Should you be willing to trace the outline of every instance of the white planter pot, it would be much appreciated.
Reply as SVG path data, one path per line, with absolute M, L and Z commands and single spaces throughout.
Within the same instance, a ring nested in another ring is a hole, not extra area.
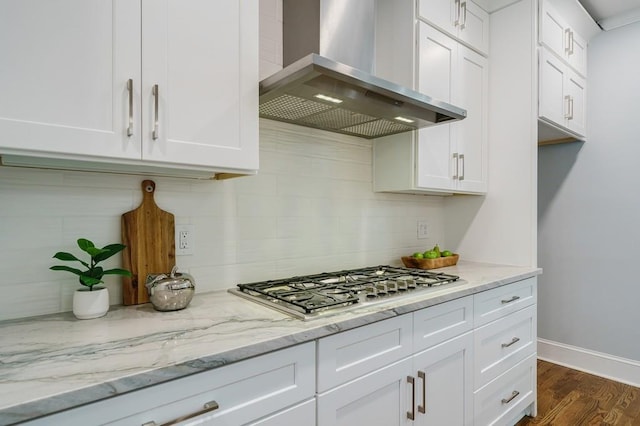
M 90 319 L 104 316 L 109 311 L 109 296 L 107 288 L 97 288 L 92 291 L 88 289 L 79 289 L 74 293 L 73 302 L 73 314 L 79 319 Z

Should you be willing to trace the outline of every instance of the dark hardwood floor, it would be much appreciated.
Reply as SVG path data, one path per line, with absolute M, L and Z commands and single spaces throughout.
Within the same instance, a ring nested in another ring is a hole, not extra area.
M 635 387 L 610 380 L 547 362 L 538 360 L 538 415 L 534 420 L 526 417 L 516 424 L 518 426 L 537 425 L 568 426 L 625 425 L 640 425 L 640 388 Z

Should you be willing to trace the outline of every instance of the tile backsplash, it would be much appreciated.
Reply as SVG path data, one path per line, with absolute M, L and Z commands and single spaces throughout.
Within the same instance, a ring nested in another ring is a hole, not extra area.
M 371 141 L 263 120 L 260 125 L 260 170 L 258 175 L 222 181 L 206 181 L 151 177 L 157 184 L 155 199 L 160 208 L 175 214 L 176 224 L 194 225 L 194 255 L 176 257 L 177 265 L 194 276 L 198 292 L 226 289 L 238 283 L 378 264 L 399 264 L 401 255 L 426 248 L 443 239 L 444 208 L 442 197 L 372 193 L 372 146 Z M 140 184 L 145 178 L 140 176 L 0 167 L 0 277 L 0 320 L 67 311 L 72 309 L 72 294 L 79 285 L 70 274 L 48 270 L 56 262 L 52 257 L 57 250 L 81 254 L 75 243 L 80 236 L 90 239 L 100 246 L 120 241 L 120 216 L 137 207 L 142 199 Z M 282 62 L 282 0 L 260 0 L 260 73 L 263 78 L 280 69 Z M 110 304 L 122 303 L 120 277 L 108 276 L 104 279 L 110 291 Z M 428 220 L 431 239 L 417 240 L 416 220 Z M 105 267 L 119 266 L 122 259 L 118 256 L 106 262 Z
M 443 198 L 372 192 L 371 141 L 265 120 L 260 123 L 260 170 L 258 175 L 220 181 L 205 181 L 171 178 L 152 178 L 157 184 L 155 199 L 160 208 L 175 214 L 177 224 L 193 224 L 195 229 L 194 255 L 177 257 L 177 265 L 195 276 L 198 292 L 226 289 L 238 283 L 378 264 L 399 264 L 400 256 L 443 241 Z M 51 256 L 59 250 L 80 253 L 74 242 L 82 236 L 102 245 L 120 241 L 120 216 L 137 207 L 142 199 L 140 185 L 142 176 L 0 167 L 0 293 L 0 319 L 10 319 L 71 310 L 72 293 L 79 286 L 70 274 L 48 270 L 56 261 Z M 120 277 L 106 277 L 112 305 L 122 301 Z M 417 240 L 416 221 L 428 219 L 431 239 Z M 119 266 L 122 260 L 117 256 L 105 266 Z

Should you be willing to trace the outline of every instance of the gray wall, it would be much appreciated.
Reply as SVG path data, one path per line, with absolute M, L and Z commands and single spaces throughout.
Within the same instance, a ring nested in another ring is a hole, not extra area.
M 588 53 L 588 142 L 543 147 L 539 148 L 538 261 L 544 272 L 539 281 L 539 337 L 546 339 L 634 360 L 640 360 L 640 187 L 640 29 L 640 22 L 600 34 L 591 40 Z

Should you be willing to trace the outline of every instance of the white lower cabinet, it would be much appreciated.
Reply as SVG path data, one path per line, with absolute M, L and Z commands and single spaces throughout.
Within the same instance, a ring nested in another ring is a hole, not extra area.
M 304 344 L 245 360 L 212 370 L 154 386 L 29 422 L 28 425 L 49 425 L 58 424 L 67 426 L 106 425 L 130 426 L 135 425 L 153 426 L 165 424 L 181 419 L 174 424 L 187 425 L 233 426 L 251 424 L 267 426 L 287 424 L 279 419 L 303 419 L 292 424 L 313 426 L 315 421 L 313 399 L 315 392 L 315 342 Z M 312 402 L 293 407 L 303 401 Z
M 415 386 L 415 400 L 412 405 L 415 410 L 415 423 L 419 425 L 431 426 L 446 425 L 473 425 L 473 388 L 471 371 L 473 367 L 473 332 L 469 332 L 414 355 L 413 360 L 414 374 L 417 374 Z
M 411 390 L 407 379 L 413 373 L 411 357 L 370 373 L 365 376 L 324 393 L 319 394 L 317 398 L 318 410 L 318 426 L 350 426 L 355 425 L 384 426 L 407 425 L 411 423 L 407 416 L 410 406 Z
M 482 388 L 474 393 L 474 418 L 475 424 L 484 426 L 513 425 L 519 420 L 519 415 L 535 402 L 536 378 L 536 355 L 530 356 Z
M 536 278 L 530 278 L 474 295 L 474 322 L 477 327 L 474 331 L 474 341 L 475 361 L 473 369 L 474 373 L 474 421 L 476 425 L 513 425 L 525 414 L 535 415 L 536 398 L 537 283 Z
M 318 426 L 349 426 L 354 425 L 383 426 L 415 424 L 420 425 L 445 425 L 449 426 L 473 424 L 473 390 L 470 372 L 473 363 L 472 352 L 473 341 L 471 331 L 371 373 L 324 393 L 318 394 Z
M 473 348 L 472 320 L 473 296 L 462 298 L 318 340 L 318 426 L 365 424 L 371 426 L 408 425 L 473 425 L 473 388 L 472 384 Z M 362 372 L 355 376 L 354 371 Z

